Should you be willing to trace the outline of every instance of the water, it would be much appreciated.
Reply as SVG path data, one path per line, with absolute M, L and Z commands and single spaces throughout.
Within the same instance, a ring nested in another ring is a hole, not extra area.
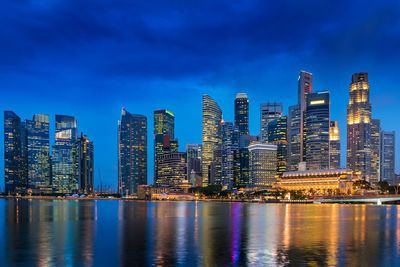
M 324 266 L 400 266 L 400 212 L 398 206 L 350 205 L 255 204 L 203 202 L 153 202 L 105 200 L 101 201 L 81 200 L 10 200 L 0 199 L 0 258 L 1 266 L 162 266 L 193 266 L 197 265 L 212 266 L 297 266 L 301 265 Z

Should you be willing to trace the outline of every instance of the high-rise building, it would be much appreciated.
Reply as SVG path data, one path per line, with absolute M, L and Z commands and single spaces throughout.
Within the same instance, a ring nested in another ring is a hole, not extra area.
M 380 181 L 387 181 L 390 185 L 394 185 L 395 179 L 394 174 L 395 176 L 395 132 L 393 131 L 391 132 L 381 131 L 380 142 Z
M 370 178 L 370 182 L 372 185 L 376 185 L 380 179 L 380 131 L 381 133 L 380 124 L 380 120 L 378 119 L 371 119 L 371 165 Z
M 79 144 L 77 141 L 77 125 L 76 120 L 73 116 L 57 115 L 56 116 L 55 144 L 52 149 L 52 186 L 55 193 L 76 193 L 80 188 L 80 183 L 79 179 L 80 171 L 80 149 Z
M 188 144 L 186 145 L 187 165 L 188 179 L 193 185 L 195 181 L 191 181 L 191 177 L 195 177 L 191 174 L 193 170 L 194 174 L 202 176 L 201 175 L 201 157 L 202 145 L 200 144 Z
M 361 176 L 365 181 L 370 181 L 371 167 L 371 105 L 369 99 L 369 91 L 370 89 L 368 79 L 368 73 L 356 73 L 352 75 L 352 80 L 350 85 L 349 102 L 347 109 L 347 168 L 348 168 L 354 171 L 361 172 Z
M 82 193 L 89 194 L 93 193 L 94 179 L 94 148 L 93 141 L 90 141 L 87 136 L 82 134 L 81 132 L 81 136 L 82 137 L 78 138 L 80 150 L 80 190 Z
M 238 93 L 235 100 L 234 104 L 235 116 L 235 126 L 237 126 L 239 130 L 240 135 L 249 135 L 249 100 L 246 93 Z
M 248 147 L 242 147 L 237 150 L 234 151 L 234 159 L 233 176 L 234 182 L 233 187 L 236 188 L 243 188 L 248 186 L 249 182 L 249 152 Z
M 253 187 L 261 187 L 272 186 L 276 182 L 277 158 L 277 146 L 269 144 L 253 144 L 248 147 L 249 151 L 249 185 Z
M 308 170 L 316 170 L 329 169 L 330 156 L 329 153 L 329 142 L 330 120 L 330 103 L 329 92 L 319 92 L 315 93 L 308 93 L 306 99 L 306 107 L 304 115 L 305 151 L 306 164 Z
M 186 153 L 182 152 L 174 152 L 170 153 L 159 154 L 157 160 L 158 164 L 158 186 L 177 186 L 183 183 L 184 180 L 187 180 L 187 168 Z
M 329 151 L 330 157 L 330 165 L 329 169 L 340 169 L 340 159 L 341 155 L 340 140 L 340 133 L 337 121 L 331 121 L 330 123 L 329 136 L 330 147 Z
M 290 171 L 297 171 L 298 169 L 299 163 L 303 161 L 301 157 L 302 157 L 301 150 L 302 137 L 301 132 L 301 114 L 299 105 L 289 106 L 288 129 L 288 136 L 289 154 L 288 158 L 289 168 Z
M 222 185 L 222 148 L 219 148 L 214 150 L 213 160 L 210 166 L 209 173 L 209 184 L 214 185 Z
M 222 112 L 219 106 L 214 99 L 207 95 L 203 95 L 203 104 L 202 127 L 202 167 L 203 185 L 206 186 L 209 184 L 209 173 L 211 164 L 214 159 L 214 150 L 221 149 L 222 141 L 221 125 L 222 117 Z
M 222 152 L 221 159 L 221 181 L 223 186 L 227 186 L 229 188 L 233 188 L 233 178 L 234 156 L 234 151 L 239 149 L 239 131 L 238 127 L 231 122 L 222 122 L 222 143 L 221 154 Z
M 268 141 L 268 126 L 270 122 L 278 119 L 282 116 L 283 108 L 282 103 L 277 103 L 273 102 L 275 103 L 267 103 L 261 104 L 260 108 L 260 112 L 261 124 L 260 122 L 261 128 L 261 141 L 264 143 Z
M 124 109 L 122 109 L 121 120 L 118 121 L 118 190 L 120 194 L 132 194 L 137 192 L 138 185 L 143 185 L 147 184 L 147 118 L 142 115 L 131 114 Z
M 20 119 L 14 112 L 10 111 L 4 111 L 4 152 L 5 188 L 5 192 L 22 192 L 26 190 L 27 186 L 27 173 L 26 158 L 24 152 L 26 143 L 24 142 L 24 138 L 26 138 L 26 135 L 22 133 L 25 131 L 24 126 Z
M 300 146 L 300 161 L 304 161 L 306 160 L 305 151 L 305 116 L 304 112 L 305 113 L 307 106 L 307 95 L 312 93 L 313 87 L 313 79 L 312 74 L 304 71 L 301 71 L 299 75 L 298 82 L 298 103 L 300 110 L 300 141 L 301 139 Z
M 157 164 L 158 155 L 174 152 L 178 152 L 178 141 L 174 139 L 174 123 L 175 115 L 171 111 L 166 109 L 156 110 L 154 112 L 154 180 L 156 184 L 159 184 L 160 182 L 158 178 L 158 162 Z
M 277 176 L 281 176 L 284 171 L 285 173 L 288 169 L 288 153 L 287 130 L 287 116 L 283 116 L 271 121 L 268 125 L 268 142 L 277 146 Z
M 51 166 L 49 148 L 49 115 L 34 114 L 33 120 L 26 120 L 25 123 L 27 131 L 27 155 L 28 177 L 28 186 L 35 192 L 52 192 L 51 181 Z

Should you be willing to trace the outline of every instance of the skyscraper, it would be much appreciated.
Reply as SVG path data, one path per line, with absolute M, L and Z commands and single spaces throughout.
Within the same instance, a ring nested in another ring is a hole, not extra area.
M 391 132 L 381 131 L 380 150 L 380 181 L 387 181 L 390 185 L 394 185 L 395 165 L 395 132 L 393 131 Z
M 4 111 L 4 160 L 5 177 L 5 192 L 15 192 L 22 191 L 26 190 L 27 186 L 27 171 L 26 160 L 23 147 L 25 143 L 23 139 L 25 135 L 21 132 L 24 131 L 24 127 L 20 119 L 14 112 L 10 111 Z
M 26 120 L 25 123 L 27 131 L 27 144 L 28 186 L 35 192 L 52 192 L 51 183 L 51 167 L 49 149 L 49 115 L 34 114 L 33 120 Z
M 174 120 L 175 116 L 171 111 L 166 109 L 161 109 L 163 110 L 158 110 L 154 111 L 154 180 L 157 184 L 159 183 L 157 170 L 158 164 L 157 162 L 158 156 L 165 153 L 178 152 L 178 142 L 174 138 Z
M 176 186 L 181 185 L 183 181 L 187 179 L 187 168 L 186 153 L 182 152 L 173 152 L 171 153 L 159 154 L 157 159 L 158 165 L 159 163 L 158 170 L 158 186 Z
M 191 178 L 192 172 L 193 170 L 196 175 L 201 175 L 201 157 L 202 145 L 200 144 L 187 144 L 186 146 L 187 164 L 188 180 L 194 184 L 194 181 L 191 181 Z
M 305 161 L 305 131 L 304 129 L 305 125 L 305 121 L 304 123 L 305 116 L 304 114 L 306 110 L 307 106 L 307 95 L 312 93 L 313 87 L 313 79 L 312 74 L 304 71 L 301 71 L 298 80 L 298 103 L 300 110 L 300 141 L 301 139 L 300 146 L 300 161 Z
M 303 142 L 301 131 L 301 114 L 299 105 L 289 106 L 288 129 L 288 136 L 289 154 L 288 158 L 289 168 L 290 171 L 297 171 L 299 163 L 302 161 L 301 148 L 301 142 Z
M 122 108 L 121 119 L 118 123 L 118 190 L 120 194 L 132 194 L 137 192 L 137 185 L 147 184 L 147 118 L 142 115 L 131 114 Z
M 81 132 L 81 136 L 82 137 L 78 138 L 80 150 L 80 191 L 86 194 L 90 194 L 93 192 L 94 180 L 94 148 L 93 141 L 90 141 L 87 136 L 82 134 Z
M 305 125 L 304 129 L 305 137 L 305 156 L 307 169 L 314 170 L 329 169 L 329 160 L 330 162 L 329 148 L 330 115 L 330 103 L 329 92 L 319 92 L 315 93 L 308 93 L 306 99 L 306 106 L 304 118 Z
M 283 116 L 271 121 L 268 125 L 268 142 L 277 146 L 277 175 L 280 176 L 284 172 L 288 171 L 288 153 L 287 130 L 287 116 Z
M 379 180 L 380 182 L 380 135 L 381 131 L 380 126 L 380 120 L 378 119 L 371 119 L 371 169 L 370 182 L 372 185 L 376 185 Z
M 368 73 L 356 73 L 352 75 L 352 80 L 350 85 L 349 102 L 347 109 L 347 168 L 348 168 L 354 171 L 360 171 L 363 179 L 370 182 L 371 166 L 371 105 L 369 101 L 369 92 Z
M 330 156 L 330 169 L 339 169 L 341 165 L 340 162 L 341 153 L 340 142 L 340 133 L 337 121 L 331 121 L 330 124 L 329 138 L 330 146 L 329 152 Z
M 268 126 L 270 122 L 279 119 L 282 115 L 283 108 L 282 107 L 282 103 L 265 103 L 260 105 L 260 112 L 261 124 L 260 122 L 261 128 L 261 141 L 265 143 L 266 142 L 268 141 Z
M 249 100 L 246 93 L 237 93 L 234 105 L 235 113 L 235 125 L 238 127 L 240 135 L 249 135 Z
M 249 151 L 249 185 L 253 187 L 261 187 L 272 186 L 276 182 L 277 158 L 277 146 L 268 144 L 253 144 L 248 147 Z
M 222 117 L 222 112 L 219 106 L 214 99 L 207 95 L 203 95 L 203 104 L 202 127 L 202 167 L 203 185 L 206 186 L 209 184 L 209 173 L 211 164 L 214 159 L 214 150 L 221 149 L 222 141 L 221 125 Z
M 73 116 L 60 115 L 56 115 L 56 121 L 55 144 L 52 150 L 52 186 L 55 193 L 76 193 L 80 188 L 80 183 L 79 179 L 80 171 L 80 149 L 79 144 L 77 141 L 77 125 L 76 120 Z
M 221 158 L 222 164 L 221 162 L 222 171 L 221 176 L 222 176 L 221 180 L 223 186 L 227 186 L 229 188 L 233 188 L 233 178 L 234 156 L 234 151 L 239 149 L 239 131 L 237 126 L 234 126 L 232 122 L 222 122 L 222 145 L 221 154 L 222 152 Z

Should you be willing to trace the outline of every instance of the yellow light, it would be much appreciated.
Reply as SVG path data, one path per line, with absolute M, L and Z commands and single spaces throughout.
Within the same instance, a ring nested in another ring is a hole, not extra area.
M 325 102 L 325 100 L 316 100 L 314 101 L 310 101 L 310 105 L 315 105 L 324 104 Z

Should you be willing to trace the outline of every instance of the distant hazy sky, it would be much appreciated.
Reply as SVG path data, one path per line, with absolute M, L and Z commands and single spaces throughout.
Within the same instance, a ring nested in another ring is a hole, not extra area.
M 153 110 L 167 108 L 175 112 L 175 133 L 183 152 L 187 143 L 201 143 L 201 122 L 202 94 L 208 94 L 220 104 L 225 121 L 233 121 L 233 102 L 237 92 L 246 92 L 250 100 L 250 129 L 252 136 L 260 133 L 259 103 L 274 101 L 283 102 L 286 114 L 288 106 L 297 103 L 297 79 L 300 69 L 314 74 L 314 91 L 329 90 L 331 94 L 331 118 L 339 121 L 342 145 L 342 166 L 345 167 L 346 131 L 346 108 L 348 101 L 348 89 L 352 72 L 368 72 L 371 89 L 372 116 L 381 120 L 382 129 L 400 131 L 399 99 L 400 55 L 400 1 L 236 1 L 232 0 L 220 1 L 148 1 L 16 0 L 2 0 L 0 7 L 0 106 L 2 110 L 13 110 L 23 119 L 30 118 L 36 113 L 50 114 L 51 118 L 51 136 L 53 140 L 55 114 L 73 115 L 77 118 L 79 131 L 83 131 L 95 144 L 95 176 L 97 184 L 100 169 L 104 183 L 117 187 L 117 123 L 123 106 L 131 113 L 147 115 L 148 121 L 148 182 L 153 183 Z M 1 148 L 1 187 L 4 188 L 4 150 Z M 396 154 L 397 169 L 400 165 L 399 143 Z M 3 127 L 1 127 L 1 143 L 3 143 Z

